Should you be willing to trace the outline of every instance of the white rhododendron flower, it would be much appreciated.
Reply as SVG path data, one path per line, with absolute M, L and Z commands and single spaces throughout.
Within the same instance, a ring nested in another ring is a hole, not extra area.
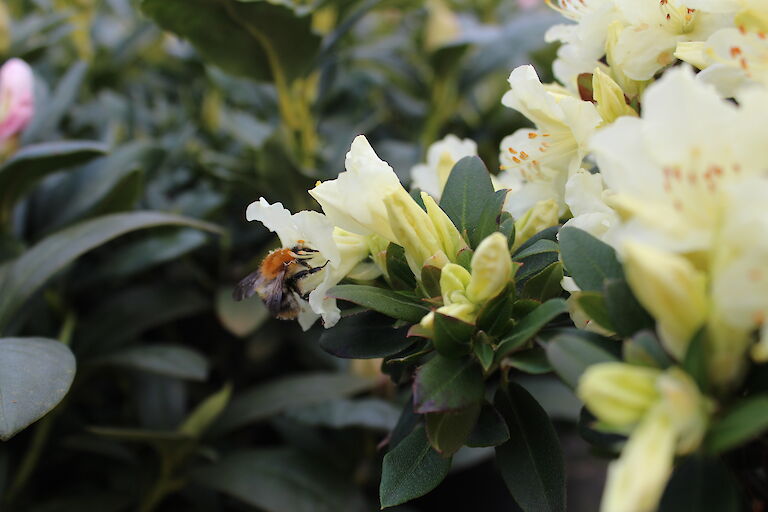
M 613 231 L 619 223 L 618 215 L 605 201 L 605 196 L 610 196 L 610 192 L 606 191 L 602 176 L 597 173 L 593 174 L 581 168 L 567 182 L 565 188 L 565 201 L 573 217 L 563 225 L 581 229 L 611 245 Z
M 470 139 L 462 139 L 452 134 L 450 134 L 429 146 L 427 153 L 427 162 L 416 165 L 411 169 L 412 187 L 426 192 L 436 200 L 440 199 L 443 189 L 453 167 L 458 161 L 467 156 L 477 156 L 477 144 Z
M 560 214 L 565 212 L 564 192 L 565 184 L 569 177 L 579 169 L 586 154 L 588 141 L 602 120 L 593 104 L 582 100 L 555 86 L 544 86 L 540 81 L 533 67 L 528 65 L 516 68 L 509 77 L 510 89 L 502 99 L 503 104 L 522 113 L 536 125 L 536 129 L 521 129 L 502 140 L 500 158 L 503 171 L 498 178 L 503 181 L 507 173 L 523 185 L 508 196 L 506 207 L 513 215 L 520 216 L 537 202 L 552 199 L 560 205 Z
M 282 248 L 293 248 L 297 246 L 311 249 L 315 251 L 306 261 L 311 268 L 323 268 L 306 279 L 311 281 L 304 286 L 310 290 L 308 300 L 304 300 L 293 291 L 300 308 L 298 321 L 303 329 L 308 329 L 318 318 L 322 316 L 324 327 L 331 327 L 338 322 L 340 315 L 335 299 L 326 295 L 327 291 L 341 281 L 361 262 L 369 256 L 369 246 L 366 237 L 354 234 L 337 228 L 324 214 L 311 211 L 303 211 L 293 214 L 280 203 L 271 204 L 263 198 L 247 206 L 246 217 L 247 221 L 258 221 L 279 237 Z

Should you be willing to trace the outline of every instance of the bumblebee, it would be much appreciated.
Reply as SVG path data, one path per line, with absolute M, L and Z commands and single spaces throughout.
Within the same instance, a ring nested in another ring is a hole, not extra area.
M 233 297 L 237 302 L 246 299 L 257 293 L 265 304 L 271 315 L 279 319 L 289 320 L 294 319 L 299 315 L 300 307 L 297 296 L 304 300 L 308 299 L 310 291 L 302 290 L 301 282 L 322 269 L 328 264 L 328 260 L 321 266 L 313 266 L 308 262 L 319 251 L 298 245 L 291 248 L 282 248 L 271 251 L 264 259 L 257 270 L 247 276 L 238 283 L 233 293 Z

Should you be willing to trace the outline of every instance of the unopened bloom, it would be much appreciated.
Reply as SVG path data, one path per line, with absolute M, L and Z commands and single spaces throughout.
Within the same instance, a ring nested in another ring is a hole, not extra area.
M 608 75 L 600 70 L 600 68 L 595 68 L 593 75 L 592 82 L 594 101 L 595 99 L 598 112 L 603 119 L 605 124 L 610 124 L 619 117 L 624 116 L 630 116 L 637 117 L 637 112 L 627 104 L 624 92 L 618 84 Z
M 34 78 L 31 68 L 22 60 L 14 58 L 6 62 L 0 69 L 0 144 L 21 132 L 31 120 L 34 114 Z
M 472 302 L 481 304 L 499 295 L 508 284 L 512 276 L 512 264 L 507 237 L 497 231 L 483 239 L 473 254 L 471 261 L 471 278 L 466 290 L 467 298 Z
M 424 191 L 437 200 L 441 197 L 442 191 L 454 165 L 465 156 L 477 156 L 477 144 L 470 139 L 461 139 L 452 134 L 450 134 L 429 146 L 427 153 L 427 162 L 416 165 L 411 169 L 412 187 Z
M 601 512 L 650 512 L 655 510 L 672 470 L 675 456 L 690 453 L 698 448 L 705 434 L 711 409 L 711 402 L 701 394 L 693 380 L 683 371 L 674 367 L 664 371 L 617 362 L 591 365 L 580 379 L 577 392 L 587 407 L 599 419 L 601 429 L 630 435 L 618 460 L 611 463 L 601 505 Z
M 310 292 L 306 301 L 293 291 L 300 308 L 298 320 L 303 329 L 307 329 L 322 315 L 324 327 L 331 327 L 339 321 L 340 315 L 335 299 L 326 295 L 327 291 L 348 275 L 369 253 L 369 246 L 365 237 L 336 228 L 325 215 L 311 211 L 303 211 L 292 214 L 279 203 L 270 204 L 262 198 L 248 206 L 246 213 L 247 220 L 260 222 L 267 228 L 279 236 L 282 248 L 292 248 L 298 246 L 313 250 L 311 258 L 305 260 L 310 267 L 323 269 L 307 277 L 312 281 L 306 285 Z

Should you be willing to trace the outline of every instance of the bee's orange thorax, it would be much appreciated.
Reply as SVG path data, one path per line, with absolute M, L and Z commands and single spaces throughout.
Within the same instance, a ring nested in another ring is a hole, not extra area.
M 291 249 L 285 248 L 273 251 L 266 256 L 261 264 L 260 271 L 262 276 L 268 279 L 274 279 L 284 270 L 285 264 L 294 261 L 296 258 Z

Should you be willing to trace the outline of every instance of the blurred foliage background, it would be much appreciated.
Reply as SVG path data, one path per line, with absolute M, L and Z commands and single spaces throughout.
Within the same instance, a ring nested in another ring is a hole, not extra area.
M 263 510 L 276 512 L 376 510 L 381 456 L 377 447 L 396 424 L 407 393 L 391 384 L 374 361 L 342 361 L 323 353 L 317 344 L 321 326 L 303 334 L 295 323 L 270 320 L 258 299 L 236 304 L 230 299 L 234 282 L 255 268 L 276 240 L 263 228 L 244 222 L 245 206 L 262 196 L 294 210 L 313 207 L 304 191 L 315 181 L 337 175 L 353 136 L 363 132 L 406 182 L 410 167 L 423 159 L 427 146 L 449 132 L 474 139 L 490 169 L 498 165 L 498 142 L 524 121 L 499 103 L 513 66 L 533 61 L 546 81 L 555 48 L 543 45 L 543 33 L 557 18 L 544 8 L 520 9 L 514 0 L 408 2 L 392 0 L 303 1 L 171 0 L 9 0 L 0 9 L 0 56 L 27 60 L 36 72 L 36 115 L 20 139 L 20 150 L 0 167 L 0 235 L 0 335 L 47 337 L 68 343 L 78 364 L 74 382 L 63 402 L 41 420 L 0 445 L 0 508 L 11 511 L 152 510 L 222 511 Z M 429 496 L 397 510 L 455 509 L 483 504 L 484 511 L 515 509 L 483 448 L 457 454 L 450 480 Z M 581 462 L 585 446 L 571 433 L 578 406 L 563 386 L 545 378 L 526 382 L 560 425 L 571 475 L 569 510 L 596 510 L 601 468 Z M 37 281 L 13 279 L 35 257 L 40 269 Z

